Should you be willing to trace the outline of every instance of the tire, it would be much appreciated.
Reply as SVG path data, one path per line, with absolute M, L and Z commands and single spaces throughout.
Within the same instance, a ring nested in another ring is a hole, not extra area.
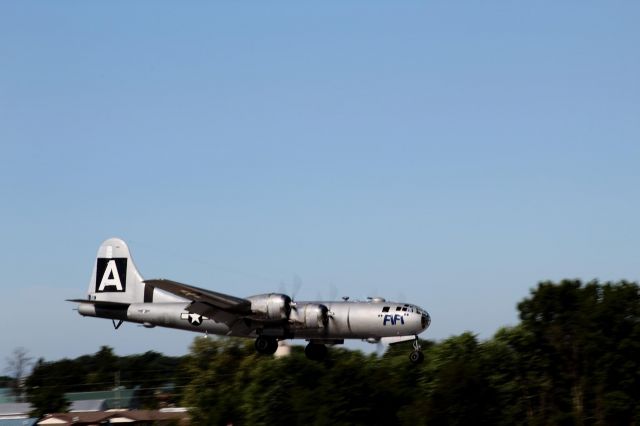
M 409 358 L 411 363 L 415 364 L 419 364 L 423 362 L 424 358 L 424 354 L 420 351 L 414 351 L 410 353 Z
M 274 338 L 270 339 L 269 340 L 268 354 L 273 354 L 277 351 L 279 344 L 278 345 L 278 340 Z
M 323 361 L 326 357 L 328 352 L 327 347 L 323 344 L 309 343 L 305 348 L 305 354 L 308 359 L 316 361 Z
M 255 347 L 258 353 L 266 355 L 270 355 L 274 354 L 278 347 L 278 343 L 276 339 L 272 337 L 263 336 L 259 336 L 255 342 Z

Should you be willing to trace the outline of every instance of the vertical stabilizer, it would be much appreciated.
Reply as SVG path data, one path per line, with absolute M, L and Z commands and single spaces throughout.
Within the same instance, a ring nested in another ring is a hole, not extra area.
M 145 285 L 141 276 L 134 264 L 128 247 L 123 240 L 116 238 L 110 238 L 102 243 L 98 251 L 88 291 L 88 300 L 128 303 L 139 303 L 145 301 Z

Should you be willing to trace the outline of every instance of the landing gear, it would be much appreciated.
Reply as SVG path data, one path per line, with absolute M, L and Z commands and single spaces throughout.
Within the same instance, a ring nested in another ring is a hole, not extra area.
M 424 354 L 420 351 L 412 351 L 409 356 L 411 363 L 416 364 L 422 363 L 424 359 Z
M 415 364 L 419 364 L 423 362 L 424 358 L 424 354 L 422 353 L 421 348 L 417 335 L 416 335 L 414 340 L 413 347 L 414 350 L 410 353 L 409 358 L 411 363 Z
M 311 342 L 305 347 L 305 354 L 309 360 L 321 361 L 326 358 L 328 352 L 327 348 L 324 344 L 320 344 Z
M 271 355 L 275 353 L 278 347 L 278 342 L 275 337 L 267 336 L 261 336 L 256 339 L 255 343 L 255 347 L 258 353 L 266 355 Z

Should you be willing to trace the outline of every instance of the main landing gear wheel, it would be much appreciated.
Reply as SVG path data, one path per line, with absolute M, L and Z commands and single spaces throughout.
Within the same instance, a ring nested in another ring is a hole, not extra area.
M 275 337 L 265 336 L 259 336 L 255 342 L 255 347 L 258 353 L 266 355 L 271 355 L 275 353 L 278 347 L 278 342 Z
M 314 343 L 310 342 L 305 348 L 305 353 L 308 359 L 317 361 L 321 361 L 325 359 L 328 352 L 327 347 L 323 344 Z
M 410 353 L 409 358 L 412 364 L 419 364 L 423 362 L 424 358 L 424 354 L 422 353 L 421 348 L 417 335 L 416 335 L 414 340 L 413 347 L 414 350 Z

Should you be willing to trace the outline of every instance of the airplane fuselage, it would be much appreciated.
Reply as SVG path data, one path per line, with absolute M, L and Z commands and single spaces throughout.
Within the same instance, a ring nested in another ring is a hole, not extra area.
M 383 301 L 375 302 L 340 301 L 328 302 L 298 302 L 288 321 L 274 321 L 261 323 L 257 328 L 247 323 L 251 320 L 217 321 L 202 315 L 190 313 L 187 309 L 192 302 L 172 302 L 136 303 L 107 306 L 91 303 L 80 303 L 78 310 L 81 315 L 139 323 L 147 327 L 158 326 L 219 335 L 245 337 L 256 337 L 258 333 L 283 338 L 314 339 L 328 340 L 333 339 L 362 339 L 414 335 L 418 334 L 428 327 L 431 320 L 425 311 L 414 305 Z M 327 307 L 327 320 L 310 320 L 303 314 L 319 306 Z

